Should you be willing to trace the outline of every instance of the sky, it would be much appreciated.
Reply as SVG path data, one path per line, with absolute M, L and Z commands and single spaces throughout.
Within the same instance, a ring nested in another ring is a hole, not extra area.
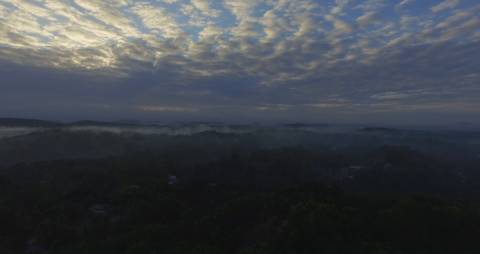
M 0 117 L 42 118 L 68 121 L 81 119 L 110 120 L 130 119 L 156 121 L 284 122 L 424 124 L 480 124 L 480 2 L 476 0 L 193 0 L 0 0 Z

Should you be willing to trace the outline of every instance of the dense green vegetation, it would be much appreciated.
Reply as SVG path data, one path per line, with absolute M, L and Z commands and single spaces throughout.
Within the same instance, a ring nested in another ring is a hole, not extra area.
M 34 121 L 30 123 L 22 120 L 22 124 L 43 127 L 28 134 L 0 138 L 0 254 L 28 253 L 33 254 L 121 253 L 150 254 L 168 253 L 291 254 L 314 253 L 422 254 L 427 253 L 480 253 L 480 244 L 477 240 L 480 230 L 480 132 L 412 131 L 383 128 L 343 129 L 297 124 L 277 128 L 250 126 L 217 126 L 213 128 L 202 126 L 161 127 L 106 124 L 91 126 L 91 121 L 71 125 L 49 125 Z M 173 175 L 178 182 L 169 185 Z M 17 121 L 8 120 L 9 126 Z
M 300 147 L 272 149 L 247 150 L 238 147 L 227 151 L 196 154 L 196 149 L 175 149 L 161 152 L 147 151 L 126 156 L 84 160 L 61 160 L 19 164 L 0 171 L 0 253 L 147 253 L 289 253 L 480 253 L 480 244 L 477 239 L 480 232 L 480 206 L 475 200 L 476 194 L 474 185 L 463 182 L 452 172 L 446 170 L 450 165 L 403 147 L 388 147 L 368 152 L 370 162 L 363 159 L 365 154 L 342 151 L 313 150 Z M 353 163 L 364 163 L 365 167 L 358 171 L 339 173 Z M 177 175 L 178 184 L 168 185 L 168 175 Z

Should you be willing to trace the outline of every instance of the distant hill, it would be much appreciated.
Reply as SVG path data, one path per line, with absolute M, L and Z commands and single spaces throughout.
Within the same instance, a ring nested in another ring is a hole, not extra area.
M 145 124 L 139 123 L 121 121 L 109 122 L 102 121 L 84 120 L 67 123 L 63 123 L 59 122 L 43 120 L 34 119 L 16 118 L 0 118 L 0 127 L 54 127 L 89 126 L 97 126 L 114 127 L 125 126 L 123 127 L 140 126 L 146 126 Z
M 20 126 L 25 127 L 56 127 L 61 126 L 64 124 L 57 122 L 42 120 L 32 119 L 12 118 L 0 118 L 0 126 L 7 127 L 16 127 Z
M 315 127 L 330 127 L 330 125 L 325 123 L 286 123 L 288 124 L 283 124 L 283 126 L 293 128 L 298 128 Z
M 68 124 L 68 126 L 97 126 L 112 127 L 127 126 L 125 127 L 136 126 L 145 126 L 139 123 L 116 122 L 108 122 L 98 121 L 86 120 L 82 120 L 80 121 L 73 122 Z
M 377 132 L 392 133 L 396 133 L 401 132 L 401 130 L 392 128 L 380 127 L 366 127 L 359 130 L 362 132 Z

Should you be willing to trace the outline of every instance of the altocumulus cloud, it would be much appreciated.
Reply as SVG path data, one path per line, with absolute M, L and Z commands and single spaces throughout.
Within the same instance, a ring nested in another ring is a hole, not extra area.
M 144 117 L 166 113 L 179 115 L 229 119 L 263 118 L 267 114 L 273 119 L 293 119 L 301 113 L 306 120 L 339 119 L 345 116 L 362 118 L 366 114 L 374 115 L 378 112 L 413 112 L 417 114 L 461 114 L 467 117 L 480 113 L 480 29 L 480 4 L 474 0 L 417 1 L 413 0 L 386 1 L 382 0 L 159 0 L 142 1 L 122 0 L 0 0 L 0 59 L 2 68 L 0 104 L 4 109 L 0 113 L 51 112 L 59 108 L 78 114 L 117 117 L 123 114 Z M 29 98 L 30 104 L 18 105 L 21 98 Z M 28 79 L 26 75 L 41 77 Z

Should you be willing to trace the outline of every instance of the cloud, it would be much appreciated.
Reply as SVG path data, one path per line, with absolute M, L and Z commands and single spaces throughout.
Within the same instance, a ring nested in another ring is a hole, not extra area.
M 111 2 L 100 0 L 75 0 L 75 3 L 79 6 L 89 14 L 102 23 L 104 23 L 123 33 L 128 34 L 132 36 L 138 35 L 140 32 L 133 24 L 129 18 L 119 7 L 126 5 L 125 1 L 109 1 Z
M 431 8 L 432 12 L 436 13 L 439 12 L 456 7 L 460 2 L 460 0 L 446 0 L 440 3 L 441 4 L 436 5 Z
M 182 36 L 183 30 L 179 26 L 175 20 L 162 8 L 158 6 L 154 6 L 150 4 L 137 4 L 131 9 L 140 19 L 145 27 L 151 30 L 152 32 L 157 33 L 162 37 L 167 38 L 176 38 Z
M 196 112 L 200 110 L 198 108 L 190 107 L 166 106 L 159 106 L 145 105 L 141 105 L 143 106 L 138 106 L 135 108 L 142 111 L 151 112 Z
M 373 22 L 377 19 L 377 13 L 373 11 L 369 11 L 371 12 L 367 12 L 361 16 L 356 19 L 357 23 L 361 26 L 365 26 Z
M 62 72 L 114 80 L 114 84 L 122 84 L 120 90 L 139 99 L 128 105 L 147 105 L 142 112 L 193 112 L 187 108 L 203 109 L 212 104 L 221 105 L 230 104 L 256 112 L 291 112 L 302 109 L 348 109 L 356 105 L 417 102 L 428 96 L 443 100 L 446 93 L 415 93 L 410 91 L 439 89 L 460 100 L 462 93 L 478 99 L 478 91 L 472 91 L 480 77 L 472 75 L 479 72 L 479 17 L 480 5 L 466 3 L 460 8 L 459 1 L 446 1 L 432 7 L 432 12 L 421 12 L 421 1 L 405 0 L 396 2 L 375 0 L 364 1 L 266 0 L 226 0 L 218 1 L 182 0 L 136 1 L 106 0 L 102 1 L 60 0 L 26 1 L 0 1 L 0 62 L 2 66 L 17 65 L 26 68 L 45 68 L 53 72 Z M 330 101 L 327 97 L 334 94 L 346 98 L 347 102 Z M 381 11 L 397 9 L 388 16 L 379 19 Z M 104 99 L 110 104 L 117 105 L 106 95 L 93 104 Z M 201 91 L 210 91 L 200 97 Z
M 202 40 L 215 39 L 215 37 L 216 37 L 223 34 L 224 33 L 223 29 L 213 25 L 208 25 L 210 26 L 206 26 L 200 33 L 199 36 Z
M 404 92 L 400 92 L 388 91 L 389 92 L 378 93 L 380 94 L 375 94 L 371 96 L 372 99 L 381 100 L 390 100 L 403 99 L 407 98 L 411 96 L 410 94 Z
M 221 14 L 220 13 L 218 10 L 212 9 L 211 5 L 209 1 L 210 0 L 191 0 L 192 5 L 199 10 L 205 15 L 211 17 L 217 17 Z
M 261 111 L 286 111 L 292 108 L 292 105 L 280 104 L 268 104 L 266 105 L 256 106 L 255 109 Z
M 350 0 L 335 0 L 335 5 L 331 8 L 330 13 L 332 15 L 338 15 L 342 14 L 342 13 L 347 6 L 350 2 Z
M 394 6 L 395 10 L 399 11 L 408 6 L 409 5 L 413 4 L 416 0 L 403 0 Z
M 330 15 L 328 15 L 324 18 L 327 20 L 333 23 L 334 28 L 334 32 L 339 33 L 350 33 L 354 30 L 353 29 L 350 24 L 340 19 Z
M 246 0 L 242 1 L 230 0 L 224 0 L 224 4 L 225 8 L 231 12 L 236 18 L 238 23 L 246 20 L 250 20 L 254 19 L 251 15 L 252 12 L 255 8 L 261 2 L 258 0 Z

